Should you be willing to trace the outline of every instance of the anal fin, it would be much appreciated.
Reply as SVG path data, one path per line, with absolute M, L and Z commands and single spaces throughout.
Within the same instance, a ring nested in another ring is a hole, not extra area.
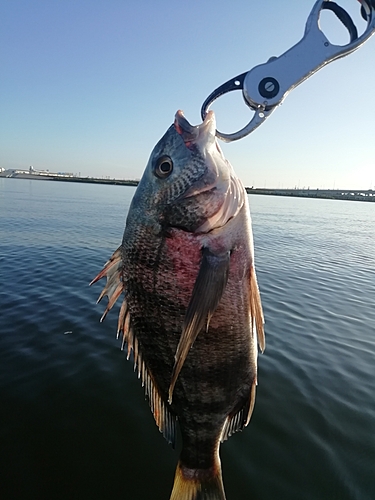
M 235 433 L 243 430 L 243 428 L 247 426 L 249 422 L 254 408 L 256 393 L 256 378 L 252 384 L 249 397 L 245 403 L 238 411 L 234 411 L 233 414 L 229 415 L 228 416 L 223 427 L 220 440 L 223 442 L 228 439 L 231 435 Z
M 254 344 L 255 367 L 256 366 L 257 348 L 257 342 L 262 353 L 265 348 L 264 319 L 259 290 L 254 265 L 250 270 L 250 330 Z M 221 438 L 221 442 L 225 441 L 234 433 L 242 430 L 249 422 L 254 408 L 256 392 L 257 379 L 256 375 L 251 386 L 249 397 L 240 408 L 236 408 L 232 414 L 228 415 L 222 430 Z

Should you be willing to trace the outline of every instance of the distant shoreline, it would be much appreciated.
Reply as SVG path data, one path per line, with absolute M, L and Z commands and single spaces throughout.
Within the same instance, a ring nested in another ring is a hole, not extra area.
M 137 186 L 140 181 L 134 180 L 108 179 L 101 178 L 87 177 L 80 177 L 74 176 L 47 174 L 49 175 L 39 174 L 17 173 L 10 174 L 6 172 L 0 172 L 0 178 L 11 178 L 18 179 L 39 180 L 54 181 L 65 182 L 87 183 L 98 184 L 118 185 L 131 186 Z
M 356 201 L 375 202 L 375 190 L 357 190 L 313 189 L 279 189 L 253 188 L 245 187 L 247 193 L 253 195 L 264 195 L 311 198 Z M 9 173 L 9 171 L 0 172 L 0 178 L 7 178 L 67 182 L 98 184 L 127 186 L 136 187 L 140 181 L 134 180 L 110 179 L 88 177 L 80 177 L 50 174 L 46 175 L 41 174 L 15 173 Z

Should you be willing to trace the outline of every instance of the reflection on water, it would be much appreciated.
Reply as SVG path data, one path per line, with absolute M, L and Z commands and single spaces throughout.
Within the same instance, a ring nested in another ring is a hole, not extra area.
M 158 432 L 131 363 L 127 363 L 116 339 L 116 311 L 110 314 L 103 325 L 99 323 L 102 308 L 94 304 L 100 290 L 88 288 L 88 283 L 120 243 L 133 188 L 0 179 L 0 280 L 1 284 L 0 391 L 1 481 L 8 498 L 131 498 L 163 500 L 169 498 L 177 456 Z M 374 401 L 375 307 L 374 206 L 364 203 L 251 196 L 257 268 L 266 319 L 267 348 L 259 361 L 259 384 L 254 414 L 248 428 L 225 443 L 222 448 L 223 474 L 228 500 L 375 499 L 375 405 Z

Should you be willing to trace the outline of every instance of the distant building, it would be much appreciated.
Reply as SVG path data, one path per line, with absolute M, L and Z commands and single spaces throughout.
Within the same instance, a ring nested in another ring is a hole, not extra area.
M 61 177 L 74 177 L 74 173 L 60 172 L 50 172 L 49 169 L 43 170 L 36 169 L 32 166 L 30 166 L 29 169 L 29 174 L 36 175 L 44 176 Z

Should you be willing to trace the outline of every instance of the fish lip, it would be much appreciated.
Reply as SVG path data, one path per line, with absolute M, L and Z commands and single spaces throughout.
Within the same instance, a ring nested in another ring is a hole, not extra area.
M 175 116 L 175 120 L 174 125 L 177 131 L 185 142 L 186 147 L 195 149 L 197 154 L 201 154 L 202 162 L 206 164 L 206 168 L 200 177 L 178 199 L 181 200 L 204 193 L 216 188 L 217 181 L 221 178 L 215 161 L 210 152 L 215 147 L 220 154 L 222 154 L 216 139 L 216 121 L 214 112 L 210 110 L 202 123 L 196 126 L 192 126 L 185 117 L 182 110 L 178 110 Z
M 236 216 L 234 215 L 233 215 L 225 221 L 222 225 L 216 226 L 208 226 L 206 222 L 202 224 L 195 230 L 195 234 L 208 235 L 216 230 L 225 228 L 229 223 Z
M 213 111 L 209 110 L 202 123 L 196 126 L 191 125 L 189 121 L 186 118 L 182 110 L 178 110 L 175 115 L 174 127 L 186 144 L 195 143 L 199 146 L 199 142 L 214 142 L 216 135 L 216 119 Z
M 205 193 L 209 193 L 207 192 L 212 191 L 218 190 L 216 186 L 212 184 L 204 186 L 200 189 L 193 186 L 190 188 L 184 193 L 178 197 L 176 201 L 180 201 L 186 199 Z
M 181 110 L 176 112 L 174 124 L 176 131 L 181 137 L 189 149 L 195 148 L 196 154 L 201 155 L 201 160 L 205 165 L 205 169 L 200 178 L 195 180 L 193 184 L 174 201 L 180 202 L 200 195 L 213 196 L 216 201 L 212 201 L 211 210 L 215 210 L 193 232 L 208 233 L 215 229 L 225 226 L 239 211 L 242 207 L 243 203 L 242 185 L 233 172 L 230 164 L 225 158 L 218 144 L 216 137 L 216 124 L 215 115 L 212 110 L 208 112 L 203 122 L 197 126 L 192 126 L 187 120 Z M 220 205 L 216 208 L 217 201 L 221 199 Z

